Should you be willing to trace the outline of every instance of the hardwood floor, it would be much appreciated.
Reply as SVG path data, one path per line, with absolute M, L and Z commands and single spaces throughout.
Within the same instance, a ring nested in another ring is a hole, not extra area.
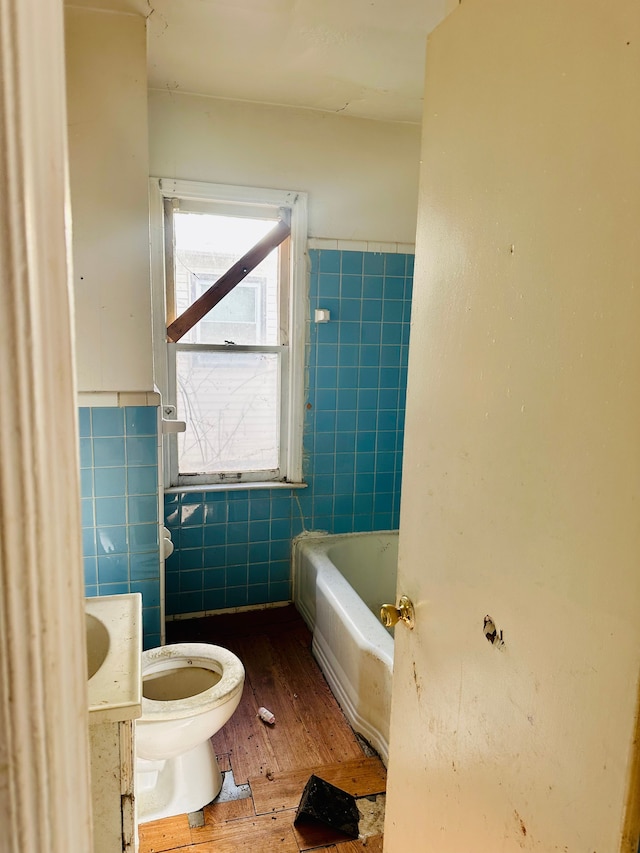
M 376 756 L 367 757 L 334 698 L 311 653 L 311 635 L 293 606 L 172 622 L 167 625 L 168 642 L 208 642 L 224 646 L 238 655 L 246 668 L 245 685 L 242 700 L 232 719 L 212 738 L 222 771 L 232 771 L 235 785 L 249 785 L 251 796 L 205 806 L 198 826 L 191 826 L 187 814 L 144 824 L 139 826 L 140 853 L 163 853 L 175 850 L 197 853 L 298 853 L 309 850 L 336 853 L 382 853 L 382 835 L 377 823 L 374 833 L 355 841 L 323 825 L 310 823 L 292 825 L 305 784 L 313 773 L 359 798 L 377 799 L 382 808 L 386 781 L 385 768 Z M 256 717 L 259 706 L 269 708 L 277 719 L 271 727 Z

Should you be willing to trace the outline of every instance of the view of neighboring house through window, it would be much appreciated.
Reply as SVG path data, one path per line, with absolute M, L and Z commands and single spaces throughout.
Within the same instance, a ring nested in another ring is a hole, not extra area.
M 303 342 L 302 329 L 290 329 L 296 313 L 292 311 L 292 250 L 288 237 L 251 271 L 176 343 L 166 343 L 167 364 L 165 398 L 176 410 L 177 419 L 186 422 L 186 431 L 171 437 L 170 474 L 172 485 L 300 479 L 299 464 L 290 444 L 302 442 L 296 426 L 302 415 L 292 409 L 300 405 L 291 368 L 302 358 L 302 345 L 296 349 L 296 341 Z M 282 220 L 291 221 L 291 207 L 269 204 L 241 204 L 229 201 L 174 198 L 165 208 L 166 274 L 166 324 L 181 315 Z

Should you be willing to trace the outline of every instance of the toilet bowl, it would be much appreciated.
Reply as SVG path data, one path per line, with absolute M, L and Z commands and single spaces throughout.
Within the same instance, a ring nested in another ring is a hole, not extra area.
M 222 776 L 210 739 L 230 718 L 240 702 L 244 683 L 244 669 L 240 660 L 231 652 L 219 646 L 201 643 L 184 643 L 165 646 L 144 651 L 142 657 L 142 678 L 143 682 L 142 713 L 135 726 L 136 764 L 136 797 L 138 823 L 199 810 L 214 799 L 221 790 Z

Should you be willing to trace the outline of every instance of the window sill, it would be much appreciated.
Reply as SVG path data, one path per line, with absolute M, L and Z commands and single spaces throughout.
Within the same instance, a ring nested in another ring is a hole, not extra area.
M 295 483 L 275 481 L 267 481 L 265 482 L 225 483 L 192 485 L 190 486 L 174 486 L 165 488 L 165 494 L 196 493 L 221 492 L 252 490 L 279 489 L 285 489 L 292 490 L 308 488 L 308 483 L 298 482 Z

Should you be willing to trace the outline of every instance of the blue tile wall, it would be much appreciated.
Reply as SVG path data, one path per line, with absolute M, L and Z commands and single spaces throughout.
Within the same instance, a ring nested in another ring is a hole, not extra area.
M 414 255 L 329 251 L 311 251 L 310 309 L 312 318 L 316 308 L 331 310 L 331 322 L 324 324 L 311 323 L 308 348 L 308 396 L 304 437 L 305 471 L 309 489 L 299 497 L 307 527 L 338 533 L 397 528 L 399 517 L 405 402 Z
M 304 473 L 307 490 L 253 489 L 232 491 L 168 493 L 165 497 L 165 522 L 170 529 L 176 550 L 166 563 L 166 613 L 172 615 L 286 600 L 291 597 L 290 540 L 305 528 L 338 533 L 396 528 L 399 521 L 403 436 L 414 255 L 311 250 L 310 318 L 317 307 L 331 310 L 331 321 L 325 324 L 309 323 L 306 352 L 307 392 L 304 437 Z
M 87 596 L 140 592 L 143 600 L 143 627 L 145 648 L 160 645 L 160 565 L 158 533 L 157 407 L 84 407 L 79 409 L 83 549 L 85 578 L 85 592 Z
M 294 522 L 295 500 L 290 490 L 253 490 L 172 493 L 165 496 L 165 523 L 171 531 L 175 549 L 166 563 L 167 614 L 195 612 L 286 600 L 290 597 L 290 571 L 289 554 L 291 538 L 303 528 L 299 513 Z

